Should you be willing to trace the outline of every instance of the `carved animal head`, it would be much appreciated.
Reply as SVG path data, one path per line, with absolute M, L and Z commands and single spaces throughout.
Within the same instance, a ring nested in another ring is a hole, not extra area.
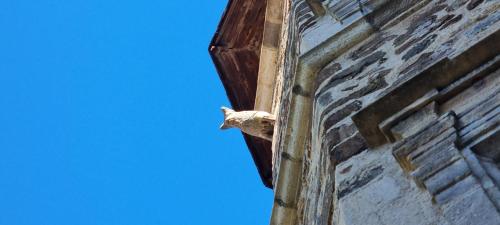
M 231 109 L 225 107 L 221 107 L 224 114 L 224 121 L 220 128 L 222 129 L 235 128 L 239 128 L 243 132 L 250 135 L 262 138 L 268 140 L 272 140 L 272 136 L 274 128 L 275 116 L 267 112 L 259 111 L 243 111 L 237 112 Z
M 234 120 L 231 115 L 235 112 L 235 111 L 226 107 L 221 107 L 221 109 L 224 115 L 224 119 L 223 123 L 220 127 L 220 129 L 228 129 L 233 127 L 237 124 L 234 123 L 238 122 Z

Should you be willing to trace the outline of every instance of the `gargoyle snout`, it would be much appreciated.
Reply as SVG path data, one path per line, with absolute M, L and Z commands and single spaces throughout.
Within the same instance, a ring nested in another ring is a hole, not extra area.
M 228 121 L 229 115 L 233 112 L 235 111 L 226 107 L 221 107 L 221 109 L 224 115 L 224 120 L 220 127 L 221 130 L 223 130 L 231 128 L 231 127 L 228 123 Z
M 220 129 L 222 130 L 229 129 L 230 128 L 229 124 L 228 126 L 225 122 L 221 124 Z

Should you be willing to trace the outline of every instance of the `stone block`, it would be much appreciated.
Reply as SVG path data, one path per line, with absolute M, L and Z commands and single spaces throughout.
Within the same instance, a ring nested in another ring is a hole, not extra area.
M 408 155 L 418 148 L 430 142 L 437 137 L 439 137 L 444 132 L 448 130 L 452 133 L 454 132 L 452 128 L 455 123 L 455 118 L 454 114 L 448 114 L 443 116 L 436 122 L 430 125 L 418 133 L 411 136 L 395 144 L 393 148 L 393 153 L 396 158 L 403 168 L 408 171 L 415 169 L 413 165 L 408 160 Z
M 487 133 L 497 128 L 500 124 L 500 106 L 489 112 L 483 117 L 475 121 L 464 127 L 459 130 L 459 134 L 461 138 L 461 145 L 466 146 L 474 140 L 482 135 Z
M 352 136 L 346 139 L 332 148 L 330 151 L 330 157 L 333 163 L 337 164 L 344 161 L 354 155 L 359 153 L 367 148 L 366 143 L 364 139 L 358 131 L 357 133 L 356 133 Z
M 375 151 L 365 151 L 338 165 L 336 170 L 335 179 L 337 184 L 336 188 L 336 197 L 343 197 L 336 200 L 336 212 L 333 217 L 334 225 L 344 224 L 347 225 L 385 224 L 424 225 L 448 225 L 448 224 L 437 208 L 431 202 L 431 198 L 428 193 L 419 190 L 415 184 L 406 177 L 388 149 L 383 149 Z M 345 184 L 348 180 L 350 184 L 359 183 L 364 180 L 363 185 L 355 189 L 351 188 L 349 194 L 339 194 L 340 191 L 346 193 L 346 186 L 341 187 L 338 184 Z M 367 176 L 374 172 L 381 172 L 376 176 Z M 382 166 L 383 170 L 377 169 Z
M 449 202 L 441 207 L 447 220 L 454 225 L 496 225 L 500 224 L 500 216 L 498 212 L 481 188 L 478 187 L 468 192 L 460 198 L 457 198 Z
M 436 154 L 442 150 L 444 150 L 450 147 L 455 146 L 457 139 L 457 133 L 454 128 L 450 128 L 444 132 L 438 135 L 438 136 L 427 143 L 419 147 L 407 156 L 408 160 L 415 166 L 413 167 L 418 167 L 424 164 L 428 161 Z
M 459 181 L 463 179 L 472 172 L 471 171 L 467 163 L 462 159 L 455 161 L 454 163 L 435 174 L 423 182 L 428 191 L 433 195 L 435 195 Z
M 390 127 L 390 132 L 394 138 L 394 140 L 400 140 L 408 137 L 417 133 L 426 127 L 434 121 L 438 119 L 438 116 L 436 110 L 436 105 L 434 102 L 427 105 L 415 113 L 409 116 L 405 119 L 396 124 L 391 128 Z M 387 130 L 387 128 L 383 128 L 381 127 L 382 131 Z M 429 96 L 429 100 L 433 97 Z M 437 90 L 435 93 L 437 96 Z M 382 123 L 381 126 L 383 125 L 385 123 Z
M 434 199 L 438 204 L 442 205 L 455 198 L 460 197 L 464 194 L 470 190 L 474 189 L 478 189 L 481 188 L 479 184 L 475 178 L 471 175 L 453 185 L 447 189 L 440 193 L 435 196 Z
M 461 157 L 457 149 L 453 146 L 447 146 L 449 148 L 443 149 L 435 154 L 434 156 L 428 157 L 429 158 L 423 162 L 421 166 L 411 173 L 411 176 L 422 186 L 424 180 L 456 161 L 462 158 Z

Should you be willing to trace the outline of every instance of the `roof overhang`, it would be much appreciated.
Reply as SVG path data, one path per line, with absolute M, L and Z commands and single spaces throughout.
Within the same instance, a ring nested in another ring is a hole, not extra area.
M 266 0 L 229 0 L 228 4 L 209 47 L 209 51 L 225 89 L 230 102 L 233 108 L 238 111 L 245 110 L 254 110 L 254 104 L 256 96 L 259 67 L 260 54 L 263 36 L 266 6 Z M 245 140 L 250 151 L 259 173 L 263 182 L 266 187 L 272 188 L 272 159 L 271 142 L 258 138 L 243 134 Z

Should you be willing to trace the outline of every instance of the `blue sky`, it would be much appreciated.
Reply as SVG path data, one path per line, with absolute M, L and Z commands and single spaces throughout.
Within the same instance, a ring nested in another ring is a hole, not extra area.
M 115 0 L 0 0 L 0 225 L 129 225 L 268 224 L 272 202 L 272 191 L 263 186 L 241 135 L 235 130 L 223 132 L 217 130 L 222 118 L 219 106 L 229 104 L 206 49 L 227 2 L 223 0 L 200 0 L 184 1 L 162 0 L 139 1 Z

